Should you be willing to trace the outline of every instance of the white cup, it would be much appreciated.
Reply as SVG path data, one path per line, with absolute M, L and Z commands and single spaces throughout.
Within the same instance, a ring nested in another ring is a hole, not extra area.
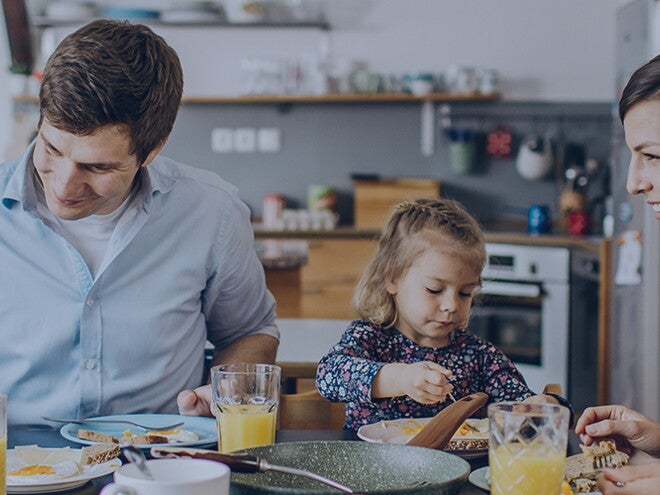
M 157 459 L 147 461 L 147 466 L 155 480 L 146 479 L 135 464 L 126 464 L 114 472 L 114 483 L 107 484 L 101 491 L 99 495 L 229 495 L 230 477 L 230 470 L 226 465 L 214 461 L 199 459 Z

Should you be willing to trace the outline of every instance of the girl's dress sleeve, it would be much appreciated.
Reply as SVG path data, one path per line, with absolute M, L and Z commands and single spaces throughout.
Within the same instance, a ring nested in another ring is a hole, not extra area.
M 505 401 L 518 401 L 526 399 L 534 394 L 527 385 L 524 378 L 513 362 L 501 352 L 498 348 L 487 342 L 483 342 L 479 354 L 483 390 L 490 396 L 492 401 L 496 402 Z
M 376 327 L 364 321 L 354 321 L 345 332 L 341 339 L 320 361 L 317 369 L 316 382 L 316 387 L 320 394 L 332 401 L 341 402 L 371 402 L 371 393 L 373 380 L 378 371 L 385 363 L 378 361 L 375 357 L 381 331 Z

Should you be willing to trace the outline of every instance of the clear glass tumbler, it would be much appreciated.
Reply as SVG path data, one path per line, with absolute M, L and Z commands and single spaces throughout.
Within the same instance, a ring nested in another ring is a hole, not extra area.
M 279 403 L 281 368 L 275 365 L 265 364 L 237 363 L 211 367 L 211 376 L 218 431 L 218 451 L 225 453 L 252 447 L 274 443 L 275 437 L 277 410 Z
M 517 402 L 499 402 L 488 406 L 489 429 L 489 461 L 491 481 L 491 494 L 496 495 L 556 495 L 560 493 L 563 476 L 563 468 L 567 445 L 569 420 L 569 411 L 566 407 L 550 404 L 524 404 Z

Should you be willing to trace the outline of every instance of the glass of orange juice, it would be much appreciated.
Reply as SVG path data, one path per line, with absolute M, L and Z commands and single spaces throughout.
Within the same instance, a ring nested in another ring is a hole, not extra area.
M 210 369 L 218 432 L 218 451 L 225 453 L 262 445 L 273 444 L 275 440 L 276 420 L 280 391 L 280 382 L 281 370 L 279 366 L 266 364 L 237 363 L 216 366 Z
M 489 431 L 489 461 L 491 481 L 491 494 L 496 495 L 556 495 L 561 492 L 561 485 L 563 478 L 563 469 L 568 437 L 569 410 L 564 406 L 549 404 L 525 404 L 518 402 L 501 402 L 488 405 Z
M 6 495 L 6 462 L 7 440 L 7 419 L 6 414 L 7 396 L 3 394 L 0 394 L 0 495 Z

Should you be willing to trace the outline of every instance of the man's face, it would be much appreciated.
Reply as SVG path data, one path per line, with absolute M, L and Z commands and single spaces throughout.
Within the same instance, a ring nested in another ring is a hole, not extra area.
M 93 214 L 108 214 L 117 209 L 130 194 L 135 176 L 139 169 L 135 153 L 131 155 L 128 135 L 122 126 L 111 126 L 100 128 L 90 135 L 80 136 L 59 130 L 51 125 L 45 118 L 40 128 L 33 155 L 33 161 L 39 177 L 43 185 L 47 207 L 56 216 L 65 220 L 77 220 Z

